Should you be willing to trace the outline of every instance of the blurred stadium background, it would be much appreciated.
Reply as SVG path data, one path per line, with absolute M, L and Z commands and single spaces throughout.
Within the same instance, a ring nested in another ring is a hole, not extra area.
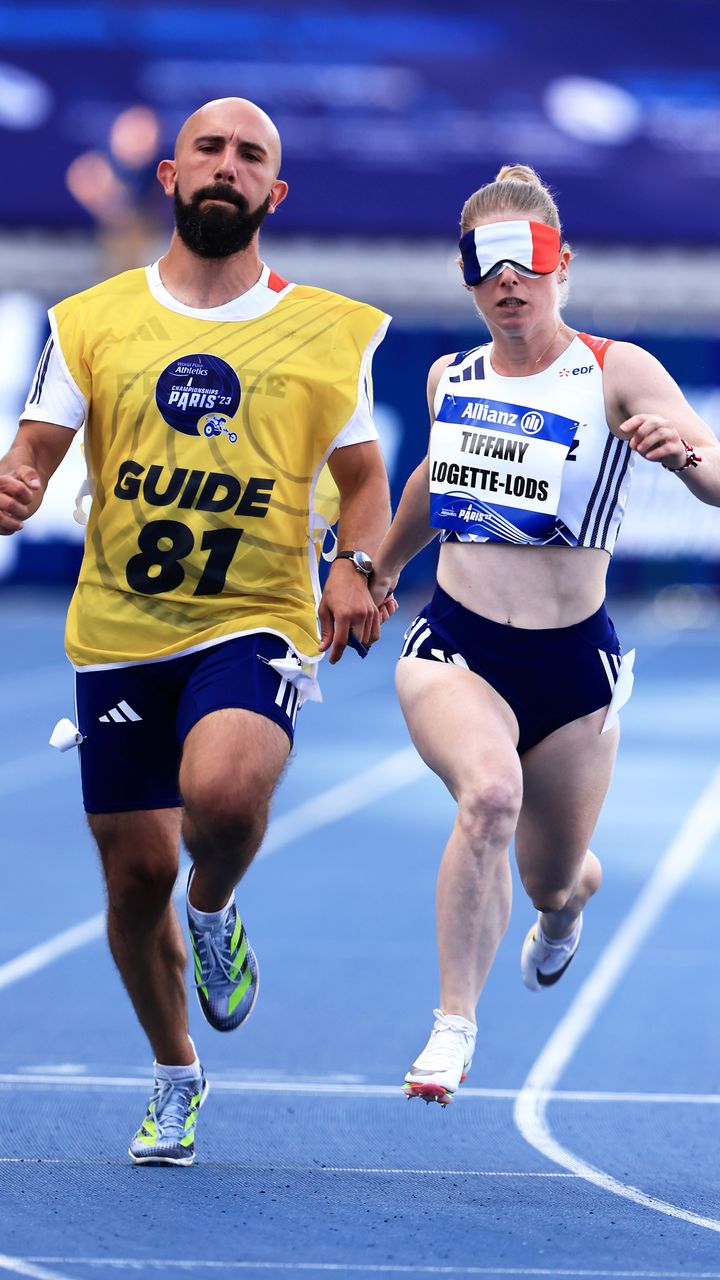
M 375 364 L 376 408 L 396 500 L 427 439 L 424 374 L 437 354 L 478 344 L 484 335 L 455 269 L 457 220 L 464 197 L 510 160 L 533 164 L 555 192 L 575 258 L 567 320 L 577 327 L 642 343 L 666 364 L 699 412 L 720 433 L 720 250 L 717 239 L 720 210 L 720 6 L 708 0 L 600 0 L 462 3 L 438 0 L 338 3 L 330 0 L 184 3 L 89 0 L 85 3 L 0 3 L 0 132 L 4 177 L 0 199 L 0 448 L 10 441 L 47 331 L 46 307 L 124 267 L 144 264 L 164 251 L 172 214 L 153 176 L 158 157 L 169 153 L 180 122 L 204 100 L 229 94 L 248 96 L 268 110 L 280 127 L 290 197 L 262 235 L 264 256 L 280 274 L 372 301 L 396 317 Z M 667 591 L 687 621 L 706 616 L 701 603 L 720 587 L 720 518 L 657 468 L 640 466 L 613 570 L 612 589 Z M 83 532 L 72 520 L 73 498 L 85 469 L 74 445 L 39 514 L 21 537 L 0 540 L 0 582 L 70 583 L 78 567 Z M 407 572 L 416 579 L 430 573 L 432 549 Z

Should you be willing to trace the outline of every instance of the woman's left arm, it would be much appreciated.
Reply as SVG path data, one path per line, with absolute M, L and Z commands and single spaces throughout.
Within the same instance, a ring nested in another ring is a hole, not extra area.
M 711 429 L 690 406 L 679 387 L 661 363 L 647 351 L 630 343 L 616 342 L 607 350 L 604 369 L 605 398 L 609 425 L 615 434 L 628 440 L 631 448 L 649 461 L 659 463 L 676 474 L 699 500 L 712 505 L 720 505 L 720 443 Z

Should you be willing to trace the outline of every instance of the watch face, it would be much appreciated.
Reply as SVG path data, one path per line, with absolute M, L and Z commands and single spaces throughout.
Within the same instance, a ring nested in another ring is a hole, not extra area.
M 359 570 L 369 576 L 373 569 L 372 561 L 369 555 L 362 551 L 356 551 L 353 556 L 353 562 Z

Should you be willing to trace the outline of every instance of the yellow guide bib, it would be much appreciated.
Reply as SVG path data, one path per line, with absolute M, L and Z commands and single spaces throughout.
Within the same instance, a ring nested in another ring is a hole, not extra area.
M 76 666 L 140 661 L 171 656 L 230 635 L 259 630 L 279 632 L 304 657 L 317 655 L 318 518 L 337 519 L 337 492 L 325 464 L 345 427 L 371 403 L 370 357 L 388 319 L 374 308 L 313 287 L 291 286 L 271 275 L 271 287 L 283 294 L 267 313 L 245 320 L 206 319 L 169 310 L 152 295 L 144 269 L 125 273 L 58 304 L 52 313 L 59 343 L 72 378 L 89 403 L 84 445 L 93 494 L 83 563 L 67 617 L 67 654 Z

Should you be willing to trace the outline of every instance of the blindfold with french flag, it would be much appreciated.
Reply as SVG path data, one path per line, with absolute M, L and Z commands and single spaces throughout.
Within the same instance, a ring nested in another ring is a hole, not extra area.
M 526 220 L 512 220 L 487 224 L 471 229 L 462 236 L 459 243 L 462 258 L 464 279 L 467 285 L 474 285 L 498 274 L 506 263 L 518 267 L 524 275 L 540 275 L 552 273 L 560 264 L 561 244 L 559 231 L 544 223 Z

